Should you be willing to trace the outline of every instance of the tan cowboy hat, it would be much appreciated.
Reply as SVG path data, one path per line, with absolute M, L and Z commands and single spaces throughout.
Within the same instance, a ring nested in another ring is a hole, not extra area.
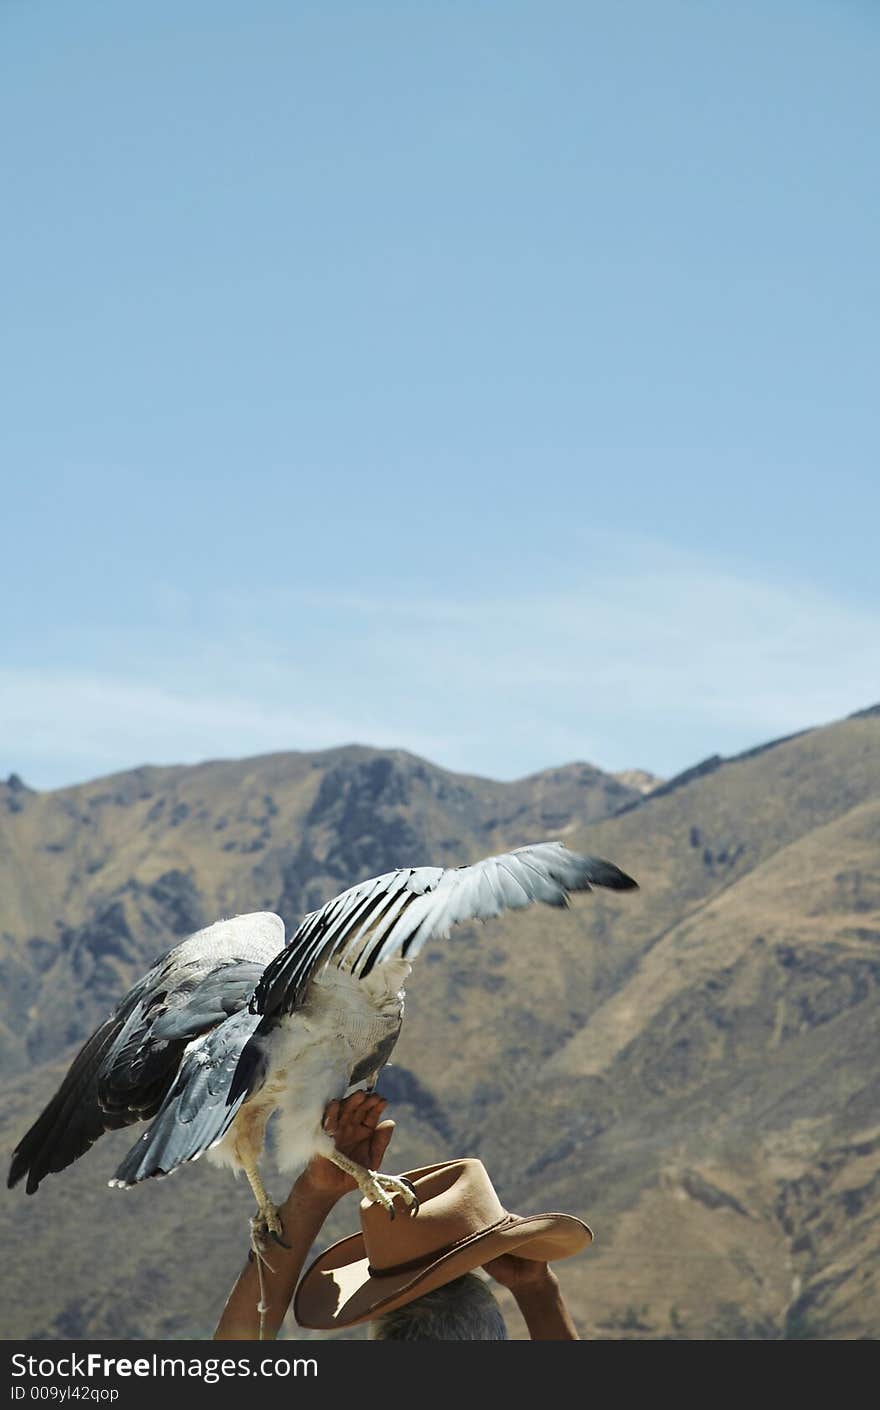
M 381 1205 L 364 1200 L 360 1206 L 362 1231 L 339 1241 L 314 1260 L 302 1278 L 294 1299 L 295 1315 L 300 1326 L 319 1329 L 347 1328 L 395 1309 L 507 1252 L 538 1261 L 549 1261 L 573 1255 L 592 1243 L 592 1231 L 578 1218 L 557 1212 L 522 1216 L 510 1214 L 503 1208 L 483 1164 L 477 1159 L 457 1159 L 406 1173 L 420 1201 L 417 1214 L 409 1215 L 399 1197 L 395 1198 L 396 1217 L 392 1220 Z

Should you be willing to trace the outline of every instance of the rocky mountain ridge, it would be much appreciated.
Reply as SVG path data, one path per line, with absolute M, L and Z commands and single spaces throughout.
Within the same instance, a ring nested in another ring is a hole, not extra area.
M 880 1135 L 875 1092 L 880 1013 L 880 712 L 872 708 L 851 719 L 701 766 L 648 792 L 580 764 L 507 785 L 452 775 L 403 753 L 357 749 L 131 772 L 48 795 L 0 785 L 0 929 L 3 933 L 0 1038 L 7 1078 L 1 1125 L 7 1151 L 51 1092 L 73 1048 L 158 950 L 218 914 L 272 907 L 292 925 L 303 912 L 360 877 L 414 862 L 455 863 L 546 836 L 612 859 L 640 880 L 639 894 L 579 897 L 567 914 L 535 910 L 454 931 L 448 942 L 427 947 L 410 981 L 403 1037 L 382 1082 L 398 1121 L 393 1165 L 402 1169 L 455 1153 L 482 1155 L 510 1209 L 571 1209 L 595 1228 L 595 1246 L 559 1271 L 583 1335 L 608 1339 L 873 1339 L 880 1325 Z M 16 1296 L 5 1305 L 6 1336 L 207 1336 L 239 1261 L 248 1192 L 202 1163 L 121 1197 L 103 1185 L 131 1134 L 114 1133 L 30 1201 L 10 1191 L 0 1211 Z M 354 1213 L 343 1207 L 327 1236 L 347 1231 Z

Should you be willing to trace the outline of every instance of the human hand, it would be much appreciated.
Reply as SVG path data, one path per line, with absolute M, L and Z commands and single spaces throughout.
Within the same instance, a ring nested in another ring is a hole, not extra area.
M 554 1277 L 548 1263 L 530 1259 L 512 1253 L 500 1255 L 483 1266 L 486 1272 L 515 1295 L 522 1291 L 541 1287 Z
M 512 1253 L 502 1255 L 484 1265 L 485 1270 L 511 1292 L 525 1321 L 531 1340 L 579 1340 L 579 1334 L 565 1302 L 556 1276 L 549 1263 L 528 1259 Z
M 323 1127 L 333 1138 L 337 1150 L 359 1165 L 375 1170 L 380 1168 L 395 1128 L 394 1120 L 380 1121 L 388 1101 L 377 1094 L 357 1091 L 347 1097 L 329 1102 L 324 1114 Z M 307 1168 L 305 1176 L 313 1188 L 329 1195 L 341 1196 L 357 1189 L 355 1180 L 326 1157 L 315 1155 Z

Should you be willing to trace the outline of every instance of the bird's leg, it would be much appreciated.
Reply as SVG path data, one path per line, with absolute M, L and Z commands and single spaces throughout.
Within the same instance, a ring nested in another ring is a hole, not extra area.
M 380 1203 L 388 1212 L 391 1219 L 395 1217 L 394 1195 L 400 1195 L 404 1201 L 410 1215 L 417 1215 L 419 1207 L 419 1202 L 412 1184 L 405 1178 L 371 1170 L 354 1162 L 334 1148 L 327 1156 L 330 1160 L 354 1179 L 362 1193 L 369 1201 Z
M 251 1220 L 251 1246 L 256 1257 L 265 1263 L 266 1244 L 269 1238 L 287 1248 L 282 1239 L 283 1227 L 277 1208 L 266 1191 L 259 1174 L 255 1161 L 240 1153 L 241 1162 L 257 1203 L 258 1212 Z

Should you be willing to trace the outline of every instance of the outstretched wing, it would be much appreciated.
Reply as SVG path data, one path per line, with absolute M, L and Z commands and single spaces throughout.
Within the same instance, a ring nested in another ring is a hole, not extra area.
M 14 1151 L 7 1184 L 12 1187 L 27 1175 L 27 1194 L 33 1194 L 46 1174 L 64 1169 L 89 1149 L 105 1130 L 117 1129 L 156 1115 L 173 1085 L 188 1045 L 200 1035 L 208 1033 L 246 1005 L 267 963 L 284 945 L 284 925 L 279 917 L 266 912 L 221 921 L 191 936 L 161 957 L 120 1003 L 115 1012 L 92 1034 L 74 1059 L 59 1089 Z
M 446 936 L 456 922 L 491 919 L 506 909 L 521 909 L 535 902 L 566 907 L 571 892 L 591 890 L 594 885 L 617 890 L 633 890 L 638 884 L 610 862 L 569 852 L 560 842 L 543 842 L 455 869 L 424 867 L 397 870 L 354 886 L 305 919 L 287 946 L 268 966 L 250 1003 L 250 1010 L 272 1020 L 299 1007 L 311 978 L 321 966 L 332 963 L 362 979 L 378 964 L 396 955 L 414 959 L 427 939 Z

